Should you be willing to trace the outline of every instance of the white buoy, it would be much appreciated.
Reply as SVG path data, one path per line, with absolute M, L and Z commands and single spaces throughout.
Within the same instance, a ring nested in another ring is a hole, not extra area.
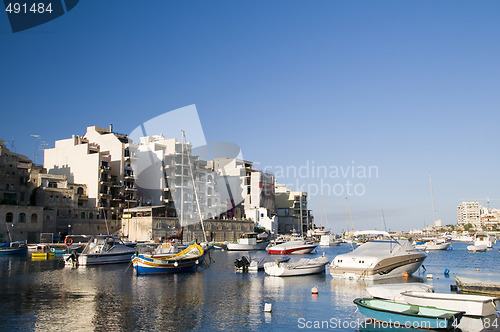
M 318 294 L 319 292 L 319 290 L 316 284 L 311 290 L 312 295 L 313 294 Z
M 270 303 L 265 303 L 264 308 L 264 312 L 271 312 L 272 310 L 272 304 Z
M 433 275 L 431 274 L 427 274 L 426 277 L 428 279 L 433 279 Z

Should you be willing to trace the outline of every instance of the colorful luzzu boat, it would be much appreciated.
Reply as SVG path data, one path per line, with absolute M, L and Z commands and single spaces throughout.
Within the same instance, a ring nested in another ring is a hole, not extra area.
M 133 267 L 137 275 L 145 274 L 155 274 L 166 273 L 185 272 L 194 270 L 203 260 L 204 251 L 199 244 L 194 244 L 176 254 L 156 255 L 152 253 L 140 254 L 136 253 L 132 258 Z

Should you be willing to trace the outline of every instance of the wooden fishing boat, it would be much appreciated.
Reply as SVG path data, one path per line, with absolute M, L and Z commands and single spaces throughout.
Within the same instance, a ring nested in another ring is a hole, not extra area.
M 485 294 L 500 295 L 500 282 L 486 281 L 471 278 L 459 277 L 455 276 L 456 285 L 459 287 L 461 291 L 466 292 Z
M 498 305 L 500 301 L 500 297 L 494 297 L 477 295 L 446 293 L 432 293 L 413 291 L 408 291 L 401 294 L 408 304 L 424 306 L 432 306 L 448 310 L 465 311 L 465 315 L 474 316 L 486 316 L 493 315 L 497 310 Z
M 463 311 L 454 311 L 425 306 L 419 306 L 394 302 L 385 300 L 369 298 L 358 298 L 353 301 L 358 307 L 359 311 L 366 316 L 374 320 L 389 323 L 395 327 L 407 327 L 431 329 L 450 329 L 458 325 L 464 313 Z
M 203 261 L 204 251 L 201 246 L 197 244 L 193 244 L 184 250 L 176 254 L 168 255 L 155 255 L 152 253 L 140 254 L 136 253 L 132 258 L 132 262 L 135 271 L 137 275 L 146 274 L 151 274 L 170 273 L 192 271 Z

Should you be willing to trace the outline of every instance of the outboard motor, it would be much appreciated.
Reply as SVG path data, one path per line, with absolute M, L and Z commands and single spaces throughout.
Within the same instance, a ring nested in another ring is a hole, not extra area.
M 250 264 L 250 261 L 247 256 L 242 256 L 240 259 L 236 259 L 234 263 L 235 267 L 240 270 L 247 270 Z

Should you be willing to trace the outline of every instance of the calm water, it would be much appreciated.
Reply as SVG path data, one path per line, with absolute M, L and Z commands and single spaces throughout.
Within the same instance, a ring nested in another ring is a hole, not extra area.
M 240 273 L 235 271 L 233 261 L 243 253 L 214 251 L 211 255 L 214 262 L 209 267 L 192 273 L 167 275 L 137 276 L 125 265 L 118 265 L 71 269 L 56 260 L 42 261 L 32 261 L 28 258 L 12 258 L 0 257 L 0 326 L 2 331 L 13 330 L 77 330 L 167 331 L 194 330 L 214 331 L 257 330 L 303 330 L 306 322 L 334 320 L 338 325 L 364 319 L 352 302 L 356 297 L 367 296 L 364 284 L 356 281 L 334 279 L 328 274 L 283 278 L 266 276 L 264 272 L 254 273 Z M 418 280 L 433 284 L 436 291 L 449 293 L 454 275 L 500 280 L 499 262 L 500 254 L 497 247 L 485 253 L 468 253 L 464 243 L 453 243 L 453 251 L 430 252 L 424 263 L 428 273 L 434 274 L 434 280 L 426 280 L 422 271 L 416 273 L 412 281 Z M 344 244 L 339 247 L 319 248 L 317 253 L 306 257 L 314 257 L 324 253 L 331 260 L 338 254 L 350 251 L 350 245 Z M 270 315 L 263 312 L 264 303 L 272 303 L 273 310 Z M 311 289 L 316 284 L 320 291 L 318 296 L 311 295 Z M 443 273 L 445 269 L 451 269 L 450 278 L 446 278 Z M 463 330 L 478 330 L 473 325 L 468 324 Z M 357 328 L 343 328 L 338 330 L 357 330 Z M 264 251 L 253 255 L 268 255 Z M 301 256 L 293 256 L 291 260 L 298 260 Z M 360 330 L 374 330 L 372 326 Z

